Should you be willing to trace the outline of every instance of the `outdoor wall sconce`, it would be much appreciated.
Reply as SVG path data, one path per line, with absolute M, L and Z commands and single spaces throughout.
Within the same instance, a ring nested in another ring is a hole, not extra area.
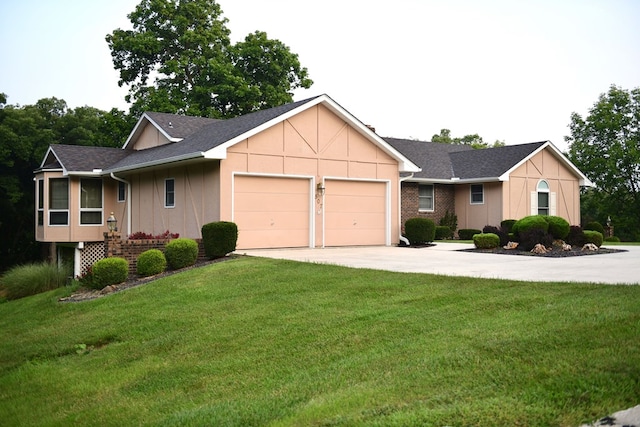
M 115 217 L 113 212 L 112 211 L 108 219 L 107 220 L 107 224 L 109 232 L 115 232 L 118 230 L 117 227 L 117 220 Z
M 322 182 L 319 182 L 317 185 L 316 190 L 318 195 L 320 196 L 324 196 L 325 192 L 325 188 Z

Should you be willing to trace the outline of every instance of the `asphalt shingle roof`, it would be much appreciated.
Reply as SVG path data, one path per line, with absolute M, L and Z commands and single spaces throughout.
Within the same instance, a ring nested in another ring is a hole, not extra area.
M 169 113 L 147 112 L 145 114 L 155 123 L 159 126 L 172 138 L 184 138 L 194 133 L 203 127 L 209 124 L 222 121 L 221 120 L 209 118 L 179 115 Z
M 105 169 L 129 155 L 131 151 L 118 148 L 105 147 L 85 146 L 58 144 L 53 144 L 51 149 L 63 167 L 70 172 L 91 172 L 95 169 Z M 44 166 L 44 168 L 50 168 L 58 162 Z

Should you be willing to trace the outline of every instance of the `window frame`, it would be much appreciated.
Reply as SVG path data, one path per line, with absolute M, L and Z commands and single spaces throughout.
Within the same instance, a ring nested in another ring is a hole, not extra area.
M 549 185 L 547 181 L 543 179 L 539 181 L 536 187 L 537 199 L 537 215 L 549 216 L 551 213 L 551 194 Z M 540 198 L 541 194 L 546 194 L 546 207 L 541 207 Z M 546 213 L 541 213 L 541 210 L 546 211 Z M 544 182 L 544 187 L 541 188 L 541 186 Z
M 80 226 L 104 226 L 104 184 L 102 178 L 80 178 L 79 183 L 79 216 L 78 220 Z M 100 207 L 83 207 L 84 200 L 83 195 L 83 182 L 87 181 L 92 181 L 100 183 Z M 83 222 L 83 213 L 97 213 L 100 212 L 100 222 Z
M 470 184 L 470 204 L 473 205 L 483 205 L 484 203 L 484 184 Z M 478 196 L 476 195 L 480 194 L 482 200 L 478 201 L 474 201 L 474 195 Z M 474 193 L 474 187 L 480 187 L 480 191 L 475 191 Z
M 418 184 L 418 212 L 434 212 L 435 208 L 435 188 L 434 184 Z M 430 196 L 423 196 L 421 193 L 421 189 L 425 189 L 430 188 Z M 430 208 L 426 208 L 422 206 L 422 200 L 429 200 L 431 206 Z
M 36 222 L 37 226 L 44 226 L 44 179 L 40 177 L 37 181 L 37 204 Z
M 70 185 L 69 178 L 59 177 L 55 177 L 49 178 L 48 189 L 49 203 L 47 213 L 47 226 L 54 227 L 68 227 L 70 224 L 70 212 L 69 206 L 70 200 Z M 53 208 L 52 206 L 56 204 L 53 202 L 54 190 L 53 192 L 54 187 L 53 182 L 62 182 L 62 181 L 66 182 L 66 208 Z M 62 213 L 66 214 L 66 219 L 65 223 L 54 223 L 51 219 L 53 214 L 62 214 Z
M 127 193 L 128 187 L 123 181 L 116 181 L 118 182 L 117 193 L 117 202 L 120 203 L 125 202 L 127 197 Z
M 166 178 L 164 181 L 164 208 L 175 208 L 175 178 Z M 171 182 L 171 189 L 168 188 L 168 183 Z M 168 203 L 170 198 L 171 203 Z

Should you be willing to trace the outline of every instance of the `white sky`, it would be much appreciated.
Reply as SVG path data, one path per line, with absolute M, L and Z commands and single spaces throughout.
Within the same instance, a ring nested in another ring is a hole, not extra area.
M 379 135 L 428 140 L 442 128 L 449 128 L 454 136 L 477 133 L 490 143 L 498 139 L 510 144 L 550 140 L 564 151 L 571 111 L 584 114 L 613 83 L 628 90 L 640 86 L 640 1 L 634 0 L 451 0 L 337 1 L 303 2 L 299 0 L 219 0 L 234 42 L 259 29 L 289 46 L 299 57 L 315 83 L 309 90 L 297 90 L 295 100 L 326 93 L 364 123 L 375 126 Z M 0 3 L 0 91 L 8 95 L 8 104 L 28 105 L 48 96 L 64 99 L 71 108 L 87 105 L 106 110 L 115 107 L 127 111 L 126 88 L 119 88 L 105 36 L 117 28 L 130 29 L 126 15 L 133 11 L 139 0 L 8 0 Z

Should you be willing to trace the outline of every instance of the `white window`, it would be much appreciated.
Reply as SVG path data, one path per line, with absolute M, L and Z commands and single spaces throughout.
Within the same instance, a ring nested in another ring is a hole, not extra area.
M 470 185 L 470 203 L 473 204 L 483 204 L 484 202 L 484 193 L 483 184 L 474 184 Z
M 102 179 L 85 178 L 80 180 L 80 225 L 102 225 L 103 221 L 103 204 Z
M 176 206 L 175 205 L 175 180 L 172 178 L 165 180 L 165 207 L 167 208 Z
M 434 211 L 434 186 L 431 184 L 419 184 L 418 188 L 419 190 L 419 211 Z
M 117 200 L 119 202 L 124 202 L 126 199 L 126 186 L 124 182 L 120 181 L 118 181 L 118 185 Z
M 44 224 L 44 179 L 38 179 L 37 196 L 38 203 L 37 206 L 37 226 L 43 226 Z
M 542 180 L 538 183 L 537 190 L 537 214 L 542 215 L 550 215 L 550 197 L 549 186 L 547 182 Z
M 69 225 L 69 182 L 67 178 L 49 178 L 49 225 L 54 226 L 64 226 Z

